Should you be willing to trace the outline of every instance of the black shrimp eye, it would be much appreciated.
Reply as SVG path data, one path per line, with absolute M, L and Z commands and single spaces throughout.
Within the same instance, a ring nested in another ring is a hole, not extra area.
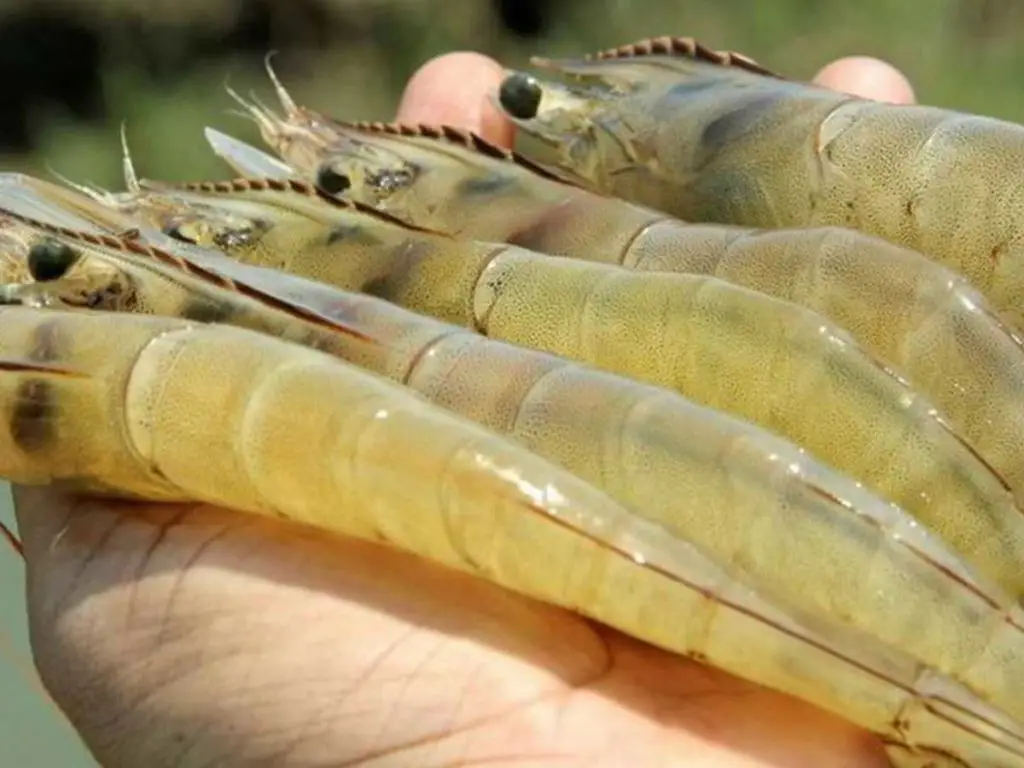
M 324 164 L 319 169 L 316 176 L 316 185 L 327 194 L 332 195 L 340 194 L 350 188 L 351 184 L 350 178 L 346 175 L 337 172 L 329 164 Z
M 63 277 L 77 260 L 79 255 L 75 250 L 66 244 L 55 240 L 47 240 L 34 244 L 30 249 L 27 256 L 27 266 L 29 273 L 33 279 L 39 282 L 53 281 Z
M 517 73 L 509 76 L 503 81 L 499 89 L 499 103 L 512 117 L 527 120 L 536 117 L 542 96 L 542 88 L 535 78 L 525 73 Z

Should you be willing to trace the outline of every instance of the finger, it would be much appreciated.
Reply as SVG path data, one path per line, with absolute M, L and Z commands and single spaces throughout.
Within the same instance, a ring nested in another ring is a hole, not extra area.
M 916 99 L 910 81 L 897 69 L 887 62 L 871 57 L 856 56 L 843 58 L 833 62 L 819 71 L 813 80 L 818 84 L 839 91 L 864 98 L 899 104 L 914 104 Z
M 514 139 L 514 127 L 489 102 L 488 95 L 495 92 L 504 76 L 504 68 L 494 60 L 481 54 L 470 52 L 454 52 L 437 57 L 422 65 L 409 81 L 400 102 L 397 115 L 398 122 L 442 123 L 472 131 L 501 146 L 511 147 Z

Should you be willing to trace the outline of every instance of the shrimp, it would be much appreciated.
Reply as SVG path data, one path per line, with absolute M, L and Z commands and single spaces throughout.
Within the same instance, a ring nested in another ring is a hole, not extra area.
M 798 585 L 797 616 L 850 612 L 861 620 L 874 612 L 882 625 L 893 627 L 894 612 L 914 605 L 914 615 L 906 618 L 912 636 L 963 644 L 963 633 L 977 632 L 984 624 L 977 611 L 990 612 L 993 598 L 937 543 L 907 518 L 824 467 L 816 466 L 799 450 L 744 423 L 695 406 L 670 393 L 581 367 L 555 357 L 497 343 L 416 315 L 382 301 L 286 278 L 278 297 L 324 308 L 357 330 L 339 334 L 331 351 L 367 361 L 363 346 L 344 347 L 346 339 L 373 339 L 382 345 L 372 369 L 410 387 L 441 406 L 510 435 L 515 443 L 588 481 L 601 482 L 629 501 L 624 508 L 654 507 L 663 534 L 684 538 L 693 530 L 703 552 L 718 545 L 734 579 L 746 583 L 764 567 L 771 585 L 791 569 L 778 567 L 777 553 L 785 547 L 792 558 L 805 542 L 808 563 L 838 561 L 821 557 L 823 543 L 834 538 L 842 551 L 843 578 Z M 198 292 L 222 293 L 225 323 L 238 322 L 230 307 L 250 300 L 237 291 L 245 285 L 247 296 L 258 296 L 259 282 L 280 281 L 280 276 L 255 267 L 234 267 L 234 283 L 196 286 Z M 900 600 L 892 587 L 916 582 L 925 593 L 932 581 L 942 586 L 933 610 L 925 610 L 919 591 Z M 874 607 L 863 602 L 865 580 L 850 577 L 862 563 L 886 597 Z M 133 283 L 147 290 L 161 290 L 151 283 L 168 272 L 173 259 L 164 258 Z M 633 454 L 637 461 L 608 466 L 603 446 L 616 443 L 620 455 Z M 763 527 L 768 538 L 758 535 L 737 547 L 732 531 Z M 1024 747 L 1024 735 L 1009 729 L 1001 738 L 1016 749 Z M 946 624 L 940 614 L 956 612 L 955 605 L 966 606 L 969 614 Z M 188 285 L 194 267 L 180 260 L 178 281 Z M 139 247 L 127 248 L 117 261 L 131 268 Z M 1014 624 L 996 620 L 995 633 L 1021 634 Z M 620 414 L 617 418 L 594 422 L 593 407 Z M 724 515 L 709 526 L 706 508 L 721 509 Z M 274 495 L 264 493 L 276 511 L 285 511 Z M 931 683 L 941 688 L 953 685 L 936 674 Z M 936 624 L 934 632 L 921 632 L 924 619 Z M 151 365 L 154 380 L 165 374 L 159 365 Z M 1003 598 L 1007 617 L 1018 612 Z M 1002 644 L 993 636 L 984 641 L 994 648 Z M 765 514 L 773 507 L 785 523 Z M 829 605 L 814 605 L 814 591 Z M 162 425 L 163 419 L 148 418 L 144 423 Z M 87 257 L 103 258 L 94 246 Z M 230 366 L 222 380 L 232 382 Z M 246 400 L 226 394 L 234 404 Z M 896 572 L 882 575 L 899 561 Z M 123 377 L 107 375 L 116 385 Z M 481 379 L 482 369 L 495 378 Z M 270 317 L 281 311 L 268 306 Z
M 658 211 L 585 190 L 517 153 L 499 147 L 473 133 L 447 126 L 346 122 L 335 120 L 296 104 L 267 62 L 267 73 L 285 113 L 281 118 L 265 106 L 246 101 L 229 89 L 229 93 L 255 122 L 264 141 L 284 159 L 284 163 L 213 129 L 206 128 L 207 140 L 216 153 L 241 175 L 281 179 L 303 177 L 316 182 L 323 191 L 370 205 L 414 225 L 473 239 L 511 243 L 547 253 L 617 263 L 632 262 L 632 242 L 640 240 L 646 249 L 668 254 L 681 248 L 707 248 L 711 242 L 733 239 L 744 231 L 736 227 L 687 225 Z
M 1000 479 L 948 430 L 931 406 L 822 319 L 794 306 L 705 277 L 635 273 L 621 268 L 546 257 L 519 249 L 451 240 L 407 229 L 378 213 L 349 204 L 353 214 L 329 227 L 309 221 L 220 234 L 220 248 L 242 261 L 272 267 L 349 290 L 369 292 L 420 313 L 477 330 L 495 338 L 552 353 L 682 393 L 702 405 L 733 413 L 796 442 L 820 459 L 857 478 L 928 525 L 978 569 L 1018 596 L 1023 592 L 1019 564 L 1024 553 L 1024 519 Z M 289 208 L 313 213 L 323 209 L 314 191 L 304 195 L 279 193 L 303 188 L 300 182 L 267 182 L 270 195 L 262 221 L 283 217 Z M 652 313 L 666 318 L 655 355 L 645 355 L 638 324 Z M 784 394 L 806 389 L 817 393 L 798 409 L 801 398 Z M 549 316 L 539 321 L 520 306 L 543 307 Z M 250 207 L 258 197 L 243 200 Z
M 1013 180 L 1024 174 L 1024 125 L 931 107 L 883 104 L 760 73 L 741 78 L 697 47 L 626 53 L 620 57 L 545 63 L 548 70 L 584 81 L 567 85 L 517 72 L 510 72 L 494 100 L 523 132 L 545 147 L 544 160 L 592 188 L 694 220 L 768 228 L 837 225 L 861 230 L 910 247 L 965 275 L 1019 331 L 1024 327 L 1024 193 Z M 730 73 L 716 75 L 712 67 L 674 68 L 677 77 L 634 78 L 628 87 L 615 72 L 637 72 L 638 62 L 649 56 L 665 61 L 695 57 Z
M 895 584 L 945 583 L 948 574 L 957 573 L 954 591 L 962 590 L 967 577 L 950 554 L 937 558 L 931 551 L 942 547 L 924 535 L 924 543 L 900 556 L 879 557 L 879 534 L 894 529 L 897 548 L 919 533 L 912 519 L 812 460 L 795 447 L 744 422 L 696 405 L 670 392 L 574 364 L 560 358 L 498 342 L 407 311 L 379 299 L 344 292 L 301 280 L 296 284 L 219 263 L 236 284 L 257 285 L 294 304 L 315 310 L 357 332 L 315 342 L 324 350 L 416 389 L 429 399 L 500 432 L 506 432 L 531 449 L 609 492 L 614 498 L 736 566 L 760 587 L 804 611 L 850 617 L 848 622 L 896 646 L 912 646 L 924 658 L 936 661 L 948 653 L 947 634 L 958 638 L 984 627 L 973 609 L 961 620 L 941 618 L 941 610 L 958 608 L 945 585 L 936 597 L 939 612 L 926 607 L 917 590 L 901 599 L 892 589 Z M 864 604 L 864 585 L 877 577 L 884 599 L 872 607 Z M 165 277 L 142 276 L 133 282 L 166 296 L 173 292 L 159 286 Z M 164 260 L 178 286 L 189 269 L 187 261 Z M 826 571 L 809 578 L 805 569 L 792 572 L 791 560 L 823 565 Z M 918 611 L 951 631 L 922 632 Z M 223 322 L 246 324 L 249 314 L 225 309 Z M 735 531 L 761 530 L 756 546 L 736 538 Z M 842 559 L 820 557 L 825 541 L 835 541 Z M 899 575 L 882 575 L 879 562 L 901 562 Z M 911 605 L 916 615 L 903 624 L 892 617 Z M 903 627 L 912 627 L 912 636 L 937 647 L 918 650 Z M 594 411 L 618 415 L 605 422 L 592 420 Z M 1011 598 L 1004 599 L 1001 610 L 1017 615 Z M 1002 630 L 1018 635 L 1015 618 Z M 619 460 L 608 462 L 608 452 L 614 444 Z M 864 578 L 850 578 L 862 564 L 866 571 Z M 712 518 L 695 510 L 723 510 Z M 987 636 L 978 640 L 978 649 L 993 642 Z M 364 340 L 373 339 L 380 345 L 368 350 Z M 782 569 L 777 552 L 789 553 Z M 832 568 L 833 562 L 844 562 L 842 572 Z M 966 602 L 974 607 L 977 598 L 972 593 Z M 184 303 L 177 315 L 190 314 Z M 211 293 L 201 285 L 195 293 Z
M 20 483 L 58 483 L 128 498 L 184 499 L 220 504 L 246 512 L 310 524 L 340 535 L 378 541 L 627 631 L 645 640 L 827 707 L 881 734 L 895 764 L 1010 768 L 1024 764 L 1016 730 L 948 681 L 923 677 L 912 661 L 829 626 L 806 625 L 782 611 L 691 546 L 632 514 L 586 483 L 510 441 L 428 403 L 406 388 L 321 353 L 235 327 L 199 324 L 178 319 L 14 307 L 0 310 L 0 390 L 6 416 L 0 434 L 0 475 Z M 394 455 L 415 456 L 414 464 L 393 462 Z
M 527 162 L 470 134 L 449 129 L 372 124 L 346 126 L 296 106 L 274 78 L 287 114 L 284 122 L 263 108 L 249 106 L 267 141 L 297 161 L 293 164 L 323 190 L 344 186 L 343 198 L 367 204 L 409 223 L 469 239 L 510 243 L 548 254 L 617 264 L 639 270 L 706 274 L 813 309 L 839 325 L 939 406 L 955 428 L 1006 480 L 1019 500 L 1024 502 L 1024 468 L 1018 435 L 1024 434 L 1024 352 L 1021 340 L 989 302 L 961 275 L 914 251 L 862 233 L 837 227 L 779 230 L 759 230 L 685 223 L 538 175 Z M 264 169 L 259 151 L 213 133 L 211 143 L 246 174 Z

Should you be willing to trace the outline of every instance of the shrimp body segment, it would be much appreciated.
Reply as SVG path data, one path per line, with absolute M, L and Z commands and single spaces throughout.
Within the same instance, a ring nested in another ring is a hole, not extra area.
M 609 75 L 620 62 L 624 71 L 637 69 L 636 57 L 601 59 L 589 71 L 584 61 L 567 62 L 563 73 L 582 82 L 566 84 L 516 73 L 507 76 L 536 91 L 533 111 L 505 99 L 504 112 L 541 147 L 535 154 L 591 187 L 692 220 L 769 228 L 833 225 L 858 229 L 910 247 L 967 276 L 1019 330 L 1024 327 L 1024 192 L 1014 180 L 1024 175 L 1024 126 L 986 117 L 923 106 L 892 105 L 860 99 L 811 85 L 763 75 L 737 77 L 732 67 L 676 70 L 677 77 L 656 76 L 624 88 Z M 663 59 L 691 55 L 678 52 L 652 54 Z

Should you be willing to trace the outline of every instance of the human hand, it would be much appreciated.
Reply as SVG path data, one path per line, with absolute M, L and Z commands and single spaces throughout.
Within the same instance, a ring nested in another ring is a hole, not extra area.
M 703 768 L 879 768 L 888 764 L 875 738 L 809 706 L 641 643 L 573 615 L 382 547 L 203 505 L 181 506 L 90 502 L 63 496 L 51 489 L 17 488 L 16 507 L 26 555 L 31 638 L 35 661 L 45 684 L 101 763 L 109 768 L 206 765 L 369 766 L 644 766 Z M 432 60 L 411 79 L 399 109 L 399 120 L 457 124 L 509 146 L 513 132 L 485 99 L 503 74 L 496 62 L 462 52 Z M 821 84 L 877 98 L 912 100 L 909 86 L 892 70 L 855 62 L 820 72 Z

